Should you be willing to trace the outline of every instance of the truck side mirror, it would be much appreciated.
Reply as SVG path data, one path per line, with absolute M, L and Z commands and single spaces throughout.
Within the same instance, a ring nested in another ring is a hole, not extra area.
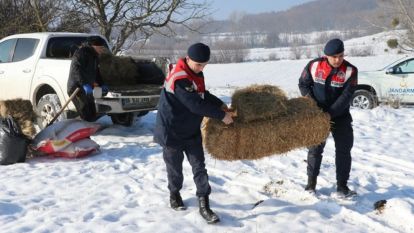
M 393 68 L 389 68 L 386 70 L 386 74 L 393 74 L 394 73 L 394 69 Z

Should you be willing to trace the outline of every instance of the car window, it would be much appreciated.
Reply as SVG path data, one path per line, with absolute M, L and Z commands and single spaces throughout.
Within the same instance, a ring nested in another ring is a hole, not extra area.
M 396 67 L 396 73 L 414 73 L 414 59 L 410 60 L 408 60 L 401 63 L 397 66 Z
M 17 42 L 12 61 L 15 62 L 21 61 L 30 57 L 34 54 L 35 50 L 36 49 L 39 42 L 39 40 L 38 39 L 26 38 L 19 38 Z
M 11 60 L 11 56 L 13 52 L 14 47 L 16 42 L 16 39 L 11 39 L 4 41 L 1 43 L 0 44 L 0 63 L 10 62 Z

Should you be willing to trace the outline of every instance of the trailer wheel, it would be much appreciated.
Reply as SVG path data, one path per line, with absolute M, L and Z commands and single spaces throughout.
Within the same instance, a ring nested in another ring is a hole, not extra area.
M 135 118 L 135 114 L 133 113 L 120 113 L 118 114 L 112 114 L 110 115 L 111 119 L 114 124 L 122 125 L 128 127 L 133 125 Z
M 37 123 L 40 129 L 44 129 L 47 125 L 55 116 L 61 109 L 61 106 L 59 98 L 56 94 L 47 94 L 43 96 L 42 96 L 38 102 L 36 107 L 37 119 Z M 56 121 L 60 121 L 66 119 L 67 119 L 66 113 L 62 111 L 62 113 L 56 120 Z

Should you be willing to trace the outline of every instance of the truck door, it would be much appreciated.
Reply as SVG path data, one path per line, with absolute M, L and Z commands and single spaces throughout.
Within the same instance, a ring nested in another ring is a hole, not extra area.
M 35 70 L 37 59 L 35 56 L 33 56 L 39 42 L 39 39 L 25 38 L 19 38 L 15 43 L 14 49 L 11 49 L 11 60 L 9 57 L 8 63 L 1 63 L 0 71 L 3 71 L 2 76 L 0 79 L 0 85 L 2 88 L 0 95 L 0 99 L 7 99 L 18 98 L 29 99 L 30 91 L 30 87 Z
M 5 84 L 5 79 L 8 69 L 8 65 L 10 64 L 17 39 L 10 39 L 0 43 L 0 101 L 5 95 L 6 90 L 7 92 L 7 87 Z
M 394 67 L 394 75 L 398 77 L 398 79 L 396 83 L 394 83 L 394 87 L 390 87 L 390 94 L 394 94 L 399 97 L 400 100 L 405 103 L 414 103 L 414 59 L 410 59 L 400 63 Z

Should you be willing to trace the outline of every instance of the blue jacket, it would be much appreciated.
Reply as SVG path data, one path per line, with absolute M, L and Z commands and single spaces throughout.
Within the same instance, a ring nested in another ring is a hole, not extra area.
M 326 57 L 322 57 L 310 61 L 304 69 L 299 80 L 299 88 L 302 96 L 308 96 L 314 99 L 322 110 L 329 113 L 332 119 L 346 115 L 349 115 L 350 102 L 357 86 L 358 69 L 354 66 L 345 60 L 339 68 L 333 68 L 329 63 Z
M 180 148 L 186 145 L 196 143 L 201 143 L 201 132 L 200 128 L 202 120 L 204 116 L 219 119 L 224 119 L 225 113 L 221 108 L 223 102 L 217 97 L 205 90 L 203 73 L 195 74 L 187 65 L 184 59 L 180 59 L 172 72 L 168 76 L 160 97 L 154 135 L 154 140 L 162 146 L 167 147 Z

